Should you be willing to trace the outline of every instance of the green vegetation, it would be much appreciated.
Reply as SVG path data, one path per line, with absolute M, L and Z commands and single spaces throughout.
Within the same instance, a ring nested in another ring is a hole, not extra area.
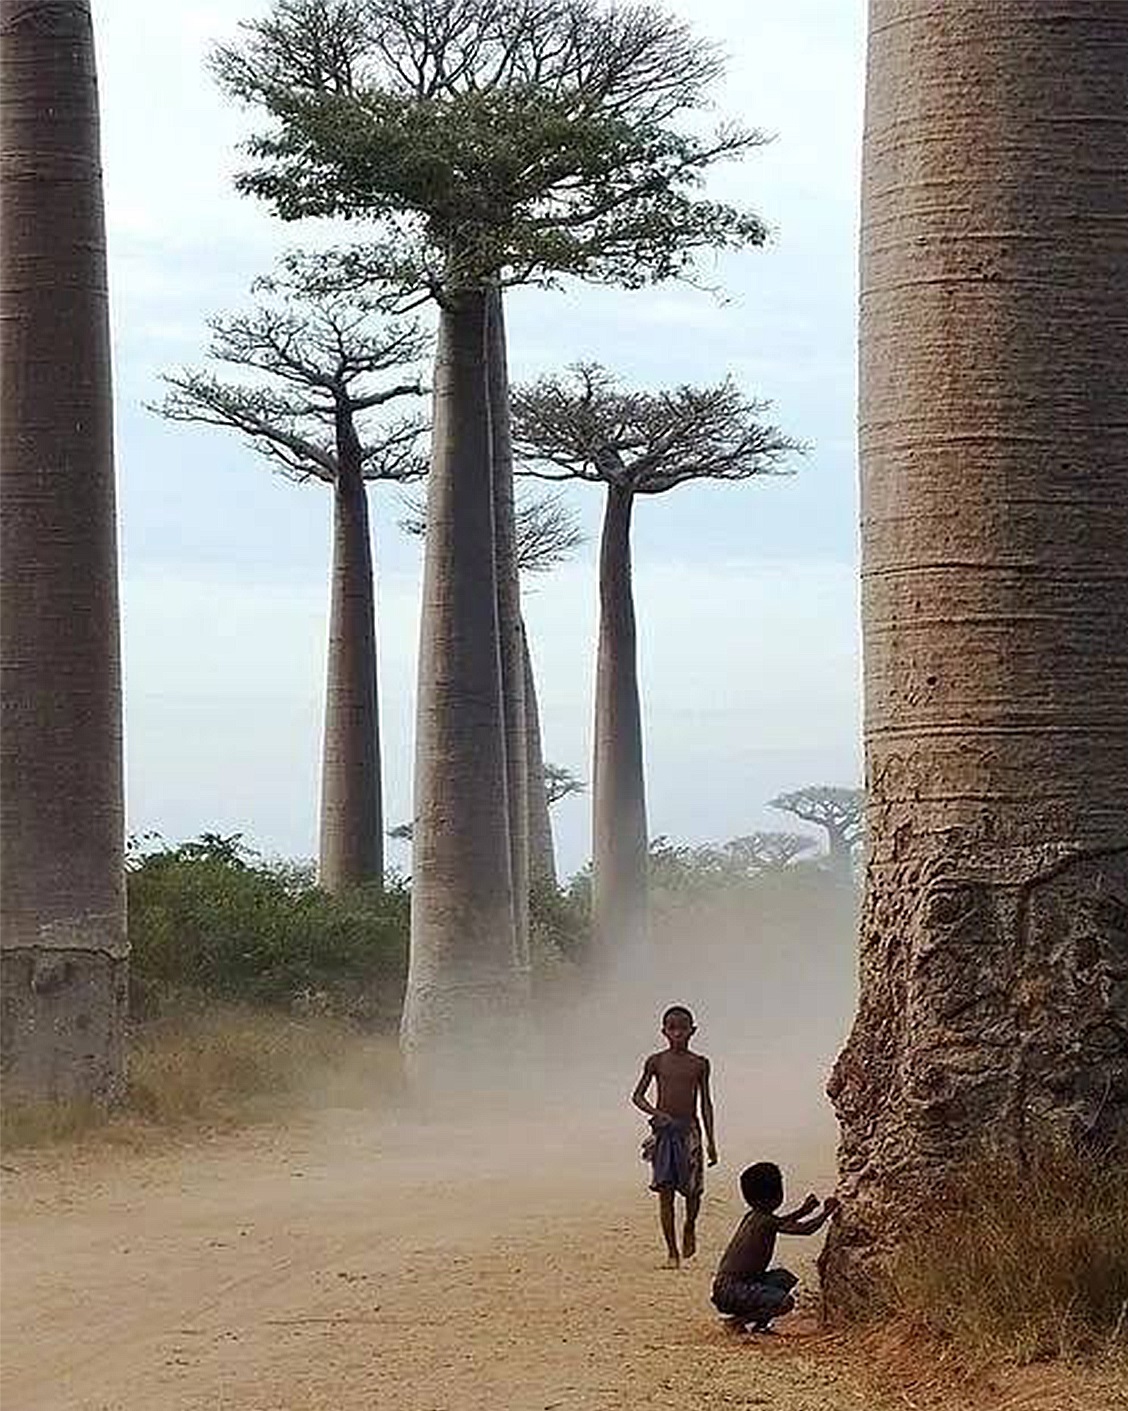
M 365 1029 L 393 1030 L 398 1023 L 406 975 L 409 905 L 408 888 L 393 881 L 383 890 L 375 886 L 332 896 L 315 885 L 311 867 L 265 861 L 243 844 L 240 834 L 227 837 L 206 833 L 194 842 L 131 854 L 128 875 L 129 933 L 132 950 L 133 1017 L 141 1022 L 194 1006 L 202 999 L 301 1013 L 316 1013 L 352 1020 Z

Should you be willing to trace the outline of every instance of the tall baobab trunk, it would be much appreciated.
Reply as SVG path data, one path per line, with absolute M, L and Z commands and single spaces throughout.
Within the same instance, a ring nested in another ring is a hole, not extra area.
M 516 964 L 506 782 L 504 719 L 498 639 L 491 440 L 486 368 L 487 293 L 471 289 L 448 292 L 441 308 L 435 372 L 432 464 L 428 489 L 417 714 L 411 955 L 402 1030 L 405 1053 L 418 1069 L 442 1063 L 448 1043 L 481 1021 L 513 1010 L 521 996 L 522 976 Z
M 628 488 L 608 485 L 601 541 L 599 580 L 600 605 L 595 706 L 593 784 L 593 929 L 597 963 L 606 966 L 634 956 L 645 942 L 648 845 L 640 700 L 637 665 L 637 638 L 632 583 L 630 532 L 634 496 Z
M 382 792 L 377 677 L 374 576 L 367 495 L 360 460 L 360 446 L 348 412 L 338 412 L 338 473 L 334 488 L 334 533 L 321 802 L 319 880 L 328 891 L 337 892 L 368 882 L 382 883 L 384 870 Z
M 525 630 L 522 623 L 522 644 L 524 663 L 528 800 L 528 817 L 530 876 L 532 887 L 556 889 L 558 881 L 545 772 L 545 765 L 534 671 Z
M 491 290 L 487 332 L 487 347 L 494 500 L 494 525 L 500 664 L 505 726 L 506 778 L 517 965 L 527 968 L 529 964 L 529 895 L 530 865 L 524 647 L 516 543 L 513 461 L 510 424 L 509 393 L 503 299 L 500 286 Z
M 849 881 L 854 873 L 854 848 L 846 833 L 832 824 L 823 823 L 827 835 L 828 859 L 832 872 L 843 881 Z
M 127 984 L 123 851 L 120 665 L 109 326 L 95 62 L 89 5 L 82 0 L 4 0 L 0 7 L 0 163 L 4 225 L 0 274 L 3 382 L 0 451 L 0 544 L 3 730 L 0 736 L 0 915 L 3 998 L 3 1068 L 6 1091 L 38 1099 L 106 1098 L 120 1085 Z
M 1099 1143 L 1128 1158 L 1128 243 L 1128 7 L 1119 0 L 1059 0 L 1044 17 L 1030 4 L 872 0 L 862 216 L 861 437 L 868 845 L 859 1016 L 829 1085 L 841 1123 L 842 1222 L 829 1242 L 823 1268 L 832 1304 L 844 1305 L 880 1282 L 905 1215 L 988 1143 L 1019 1160 L 1047 1137 Z

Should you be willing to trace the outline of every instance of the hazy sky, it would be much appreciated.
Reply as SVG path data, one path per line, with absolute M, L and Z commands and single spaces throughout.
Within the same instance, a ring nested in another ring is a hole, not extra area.
M 512 374 L 519 380 L 582 358 L 601 361 L 638 385 L 715 381 L 731 372 L 750 394 L 771 399 L 777 424 L 812 445 L 793 478 L 741 485 L 685 487 L 639 506 L 636 569 L 652 833 L 705 842 L 787 822 L 764 805 L 777 790 L 815 782 L 854 783 L 858 773 L 854 324 L 856 196 L 863 40 L 862 0 L 701 0 L 674 5 L 732 56 L 718 111 L 774 135 L 773 143 L 717 175 L 715 192 L 754 207 L 775 232 L 769 248 L 723 259 L 707 271 L 727 300 L 678 286 L 631 293 L 579 287 L 516 293 L 509 314 Z M 207 50 L 263 4 L 100 0 L 96 6 L 115 357 L 124 606 L 129 827 L 179 839 L 209 828 L 243 832 L 266 852 L 309 857 L 315 849 L 330 508 L 326 488 L 285 483 L 230 433 L 157 421 L 141 404 L 160 396 L 159 372 L 200 360 L 207 316 L 240 306 L 252 277 L 269 269 L 280 250 L 312 238 L 303 227 L 283 227 L 231 188 L 248 119 L 222 101 L 204 67 Z M 594 538 L 568 567 L 532 584 L 526 610 L 541 691 L 547 757 L 588 778 L 595 605 Z M 408 819 L 420 547 L 395 528 L 402 509 L 393 490 L 374 489 L 388 823 Z M 562 865 L 570 872 L 588 856 L 588 801 L 568 800 L 554 813 Z M 594 537 L 601 506 L 595 487 L 578 487 L 572 497 Z

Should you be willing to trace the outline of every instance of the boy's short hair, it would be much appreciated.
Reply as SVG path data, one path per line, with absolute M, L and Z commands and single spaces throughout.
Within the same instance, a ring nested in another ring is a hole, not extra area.
M 661 1023 L 663 1028 L 670 1019 L 678 1017 L 685 1018 L 692 1027 L 695 1023 L 694 1017 L 691 1011 L 687 1006 L 679 1004 L 675 1004 L 668 1007 L 662 1015 Z
M 783 1199 L 783 1187 L 782 1174 L 777 1164 L 768 1162 L 760 1162 L 750 1166 L 743 1171 L 740 1178 L 740 1189 L 747 1204 L 773 1210 L 781 1204 Z

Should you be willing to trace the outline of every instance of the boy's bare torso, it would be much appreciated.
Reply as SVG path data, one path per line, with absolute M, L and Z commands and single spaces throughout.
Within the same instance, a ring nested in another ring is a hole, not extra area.
M 748 1279 L 755 1279 L 767 1270 L 773 1255 L 777 1237 L 778 1219 L 764 1210 L 751 1209 L 743 1218 L 733 1235 L 723 1255 L 717 1270 L 718 1275 L 726 1274 Z
M 653 1054 L 645 1061 L 644 1074 L 653 1076 L 657 1083 L 656 1107 L 658 1111 L 678 1121 L 693 1122 L 697 1119 L 699 1094 L 708 1071 L 708 1061 L 701 1055 L 687 1051 L 669 1050 Z

